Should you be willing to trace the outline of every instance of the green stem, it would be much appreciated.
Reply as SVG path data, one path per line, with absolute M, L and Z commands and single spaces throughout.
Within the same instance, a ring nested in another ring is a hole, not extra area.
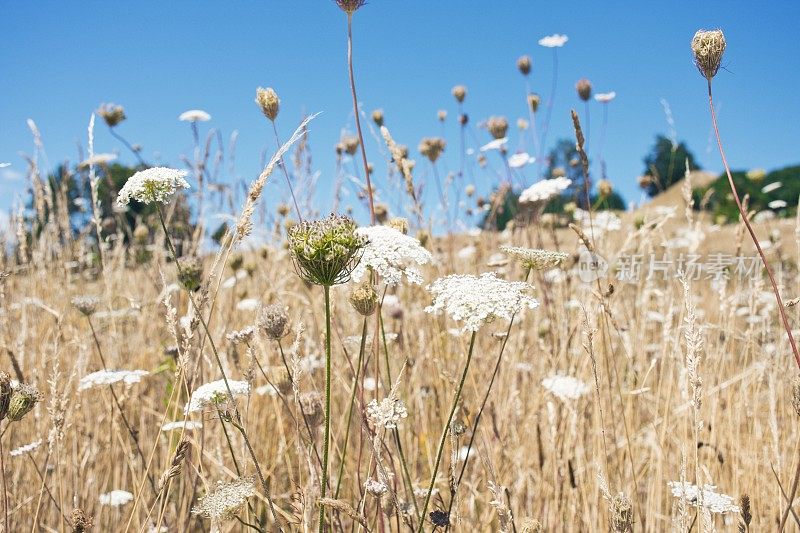
M 435 485 L 436 477 L 445 445 L 452 421 L 466 378 L 472 357 L 476 334 L 474 330 L 471 336 L 467 360 L 456 392 L 448 418 L 443 430 L 438 449 L 437 455 L 428 490 L 426 496 L 419 522 L 417 533 L 421 533 L 425 523 L 425 515 L 430 502 L 431 494 Z
M 326 336 L 325 340 L 326 358 L 325 397 L 325 421 L 323 451 L 322 477 L 321 484 L 321 498 L 325 498 L 328 480 L 329 445 L 330 437 L 330 418 L 331 396 L 331 324 L 330 301 L 330 286 L 323 286 L 324 291 L 326 322 Z M 320 505 L 319 520 L 319 533 L 325 533 L 325 510 L 324 506 Z
M 362 365 L 365 348 L 367 332 L 367 317 L 365 317 L 363 323 L 359 354 L 353 384 L 349 405 L 345 439 L 342 452 L 336 487 L 334 494 L 334 499 L 338 499 L 340 491 L 348 444 L 355 397 L 358 387 L 358 382 Z

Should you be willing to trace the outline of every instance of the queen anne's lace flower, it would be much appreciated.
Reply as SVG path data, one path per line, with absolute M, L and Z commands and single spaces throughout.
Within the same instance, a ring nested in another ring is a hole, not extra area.
M 132 199 L 145 204 L 156 203 L 166 203 L 178 188 L 188 189 L 189 185 L 185 178 L 188 174 L 186 170 L 181 170 L 164 167 L 154 167 L 137 172 L 129 178 L 118 194 L 117 203 L 120 207 L 128 205 Z
M 519 168 L 523 167 L 528 164 L 535 162 L 535 158 L 531 156 L 526 152 L 516 153 L 508 157 L 508 165 L 512 168 Z
M 376 427 L 383 427 L 387 429 L 392 429 L 397 427 L 397 423 L 409 415 L 403 401 L 390 396 L 384 399 L 379 403 L 374 399 L 367 405 L 367 415 L 372 420 Z
M 617 215 L 610 211 L 605 210 L 592 213 L 590 222 L 590 217 L 589 212 L 581 209 L 575 209 L 574 218 L 580 225 L 583 230 L 588 234 L 592 230 L 595 238 L 607 232 L 620 230 L 622 226 L 621 220 Z
M 453 320 L 465 322 L 463 331 L 476 331 L 484 324 L 496 318 L 500 318 L 510 321 L 513 315 L 525 308 L 535 309 L 539 305 L 538 301 L 529 295 L 531 285 L 521 282 L 511 282 L 497 278 L 495 273 L 485 273 L 479 276 L 469 275 L 450 275 L 437 280 L 428 288 L 434 296 L 433 303 L 424 310 L 429 313 L 437 314 L 445 311 Z
M 101 370 L 90 374 L 81 378 L 78 387 L 78 391 L 81 391 L 104 385 L 110 385 L 121 381 L 128 385 L 140 382 L 142 377 L 150 373 L 144 370 Z
M 189 110 L 184 112 L 179 115 L 179 120 L 186 122 L 205 122 L 210 120 L 211 118 L 210 114 L 202 110 L 194 109 L 196 110 Z
M 186 413 L 197 412 L 210 405 L 217 405 L 224 402 L 228 399 L 228 392 L 224 380 L 218 380 L 210 383 L 203 384 L 194 391 L 189 402 L 184 409 Z M 233 395 L 247 395 L 250 391 L 250 386 L 248 382 L 243 381 L 227 380 Z
M 243 478 L 230 483 L 219 482 L 209 493 L 199 499 L 197 506 L 192 509 L 192 513 L 199 514 L 211 519 L 214 524 L 234 519 L 244 506 L 248 498 L 254 496 L 256 492 L 254 483 L 251 479 Z
M 357 282 L 361 281 L 370 269 L 378 273 L 384 282 L 388 285 L 396 285 L 401 282 L 404 273 L 409 282 L 422 285 L 423 279 L 420 272 L 413 264 L 422 265 L 430 262 L 432 257 L 429 251 L 422 247 L 418 240 L 388 226 L 372 226 L 356 230 L 358 234 L 369 240 L 363 250 L 361 261 L 351 273 L 352 279 Z
M 546 36 L 539 40 L 538 44 L 544 47 L 552 48 L 561 47 L 568 41 L 568 37 L 566 35 L 558 34 L 554 34 L 552 35 Z
M 731 512 L 736 513 L 740 512 L 740 508 L 734 504 L 734 498 L 716 491 L 716 486 L 706 484 L 702 490 L 702 505 L 712 513 L 724 513 Z M 674 497 L 683 499 L 692 506 L 700 507 L 700 491 L 697 486 L 688 482 L 672 481 L 667 483 Z
M 506 145 L 508 141 L 508 137 L 501 137 L 503 138 L 495 139 L 484 145 L 480 149 L 481 152 L 485 152 L 493 150 L 498 150 L 502 148 Z
M 557 266 L 569 256 L 568 253 L 545 250 L 501 245 L 500 250 L 510 257 L 520 262 L 524 268 L 535 270 L 545 270 L 553 268 Z
M 113 490 L 110 492 L 99 495 L 99 500 L 100 504 L 115 507 L 119 507 L 131 502 L 134 498 L 133 494 L 127 491 L 121 490 Z
M 42 441 L 43 440 L 39 439 L 26 445 L 21 446 L 9 452 L 9 455 L 13 457 L 19 456 L 27 454 L 36 449 L 41 445 Z
M 613 100 L 616 96 L 616 92 L 612 91 L 607 93 L 598 93 L 594 95 L 595 100 L 601 103 L 607 103 Z
M 553 375 L 543 380 L 542 385 L 549 391 L 563 401 L 571 400 L 575 400 L 588 393 L 590 389 L 585 383 L 571 376 L 557 375 Z
M 572 181 L 564 176 L 555 178 L 542 180 L 532 185 L 521 193 L 519 199 L 520 203 L 536 202 L 547 201 L 557 196 L 563 191 L 568 188 Z

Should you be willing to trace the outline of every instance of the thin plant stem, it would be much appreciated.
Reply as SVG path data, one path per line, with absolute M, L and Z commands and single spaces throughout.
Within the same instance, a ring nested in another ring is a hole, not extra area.
M 550 97 L 548 101 L 545 119 L 542 134 L 539 153 L 538 155 L 539 163 L 539 177 L 541 177 L 544 151 L 546 148 L 546 140 L 550 125 L 555 94 L 557 88 L 558 72 L 558 61 L 557 48 L 553 48 L 553 73 Z
M 371 224 L 375 225 L 376 222 L 373 193 L 365 146 L 361 127 L 357 96 L 355 84 L 353 61 L 352 22 L 352 13 L 348 13 L 347 17 L 348 31 L 348 51 L 347 56 L 351 91 L 355 121 L 366 179 L 367 191 L 369 202 Z
M 282 155 L 279 162 L 280 169 L 282 169 L 290 192 L 299 221 L 302 222 L 303 218 L 292 185 Z M 280 141 L 276 125 L 273 119 L 272 121 L 272 125 L 276 143 L 279 151 L 282 145 Z
M 473 331 L 471 335 L 467 359 L 449 414 L 447 421 L 443 429 L 442 434 L 438 448 L 436 459 L 425 501 L 419 519 L 417 533 L 421 533 L 425 523 L 425 515 L 427 511 L 433 489 L 435 485 L 437 474 L 444 448 L 453 418 L 466 378 L 472 357 L 477 332 Z
M 10 531 L 9 524 L 9 509 L 8 511 L 9 501 L 5 469 L 5 453 L 2 442 L 2 438 L 0 436 L 0 476 L 2 479 L 3 514 L 4 528 L 6 532 Z
M 328 478 L 329 447 L 330 435 L 331 382 L 331 327 L 330 304 L 330 286 L 323 286 L 324 291 L 326 322 L 326 336 L 325 340 L 326 358 L 325 397 L 325 420 L 323 450 L 322 479 L 321 482 L 321 498 L 325 498 L 326 494 Z M 319 521 L 319 533 L 324 533 L 325 529 L 325 507 L 320 504 Z
M 708 91 L 709 105 L 714 132 L 721 157 L 731 189 L 741 217 L 752 239 L 766 270 L 772 286 L 776 299 L 779 312 L 798 367 L 800 368 L 800 352 L 797 347 L 788 319 L 785 309 L 772 269 L 768 263 L 759 241 L 748 219 L 748 216 L 743 207 L 727 162 L 718 128 L 716 114 L 713 101 L 711 80 L 709 78 L 708 83 Z M 794 494 L 790 494 L 790 499 L 794 498 Z
M 143 159 L 137 150 L 123 137 L 117 133 L 113 127 L 109 127 L 109 131 L 111 135 L 121 142 L 137 159 L 140 165 L 147 166 L 146 162 Z
M 343 475 L 350 431 L 354 404 L 362 365 L 365 348 L 367 332 L 367 317 L 364 317 L 360 345 L 358 360 L 356 367 L 351 395 L 349 404 L 345 438 L 342 451 L 336 486 L 334 493 L 334 499 L 338 499 Z

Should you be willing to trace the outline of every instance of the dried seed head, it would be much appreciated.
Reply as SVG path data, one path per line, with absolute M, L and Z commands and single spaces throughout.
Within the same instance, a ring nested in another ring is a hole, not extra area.
M 468 184 L 465 188 L 465 193 L 468 197 L 472 197 L 475 193 L 475 186 L 471 184 Z
M 463 102 L 466 96 L 467 92 L 467 88 L 462 85 L 458 85 L 453 87 L 451 92 L 453 96 L 459 103 Z
M 450 520 L 449 513 L 440 510 L 436 510 L 428 514 L 431 520 L 431 521 L 435 526 L 440 527 L 446 527 L 450 525 Z
M 796 412 L 799 417 L 800 415 L 800 375 L 794 378 L 792 386 L 792 405 Z
M 437 113 L 437 117 L 440 122 L 444 122 L 446 120 L 447 116 L 447 111 L 445 110 L 438 110 Z
M 535 113 L 537 112 L 541 99 L 539 95 L 535 93 L 530 93 L 527 98 L 528 100 L 528 104 L 532 112 Z
M 282 217 L 286 217 L 290 212 L 291 211 L 291 207 L 287 204 L 286 203 L 282 203 L 277 206 L 277 210 L 278 214 Z
M 318 426 L 324 421 L 323 401 L 322 397 L 317 391 L 311 391 L 302 394 L 299 396 L 299 400 L 302 412 L 306 420 L 312 428 Z
M 421 140 L 418 147 L 420 153 L 427 158 L 433 163 L 438 159 L 442 152 L 444 152 L 446 147 L 446 142 L 443 138 L 435 137 L 426 137 Z
M 278 116 L 280 104 L 280 100 L 277 94 L 273 88 L 266 88 L 258 87 L 255 101 L 259 106 L 264 114 L 269 120 L 274 121 Z
M 192 256 L 187 258 L 180 258 L 179 263 L 180 267 L 178 277 L 179 281 L 183 287 L 190 291 L 196 291 L 201 285 L 203 272 L 201 259 L 195 256 Z
M 84 533 L 93 527 L 93 517 L 87 515 L 83 509 L 76 508 L 71 512 L 70 521 L 73 529 L 73 533 Z
M 615 533 L 631 533 L 633 530 L 633 512 L 631 500 L 621 492 L 609 500 L 609 519 L 611 530 Z
M 584 78 L 579 80 L 576 84 L 576 90 L 581 100 L 587 101 L 591 98 L 592 88 L 591 82 L 587 79 Z
M 355 136 L 348 135 L 341 138 L 341 142 L 344 152 L 352 156 L 357 152 L 359 145 L 359 139 Z
M 379 203 L 374 206 L 374 210 L 375 216 L 377 221 L 382 224 L 386 222 L 388 218 L 389 213 L 387 204 Z
M 139 244 L 146 244 L 149 238 L 149 228 L 143 224 L 138 224 L 134 230 L 133 234 L 135 241 Z
M 97 111 L 97 112 L 103 119 L 109 127 L 114 127 L 126 119 L 124 108 L 120 105 L 109 103 L 103 103 Z
M 506 118 L 501 116 L 492 116 L 487 120 L 486 125 L 488 130 L 494 139 L 500 139 L 505 137 L 508 129 L 508 122 Z
M 377 109 L 372 111 L 372 119 L 377 126 L 379 127 L 383 126 L 384 122 L 384 114 L 382 109 Z
M 6 417 L 8 413 L 11 397 L 13 392 L 10 375 L 4 371 L 0 371 L 0 421 Z
M 752 520 L 752 514 L 751 501 L 749 495 L 743 494 L 740 499 L 740 504 L 741 514 L 740 516 L 741 524 L 739 529 L 739 531 L 749 531 L 749 526 Z M 741 525 L 745 525 L 743 529 Z
M 518 129 L 523 131 L 528 129 L 529 125 L 529 121 L 523 118 L 518 118 L 517 121 L 517 127 Z
M 544 529 L 542 525 L 538 520 L 531 518 L 524 518 L 521 524 L 521 533 L 543 533 Z
M 408 234 L 409 228 L 409 224 L 408 219 L 400 217 L 395 217 L 388 221 L 388 226 L 397 230 L 404 234 Z
M 340 9 L 349 15 L 351 15 L 365 4 L 367 0 L 335 0 Z
M 526 76 L 530 73 L 532 64 L 531 58 L 527 55 L 522 55 L 517 61 L 517 66 L 519 70 L 522 74 Z
M 723 32 L 718 29 L 708 31 L 704 30 L 700 30 L 696 32 L 691 42 L 691 47 L 693 54 L 695 64 L 702 75 L 710 82 L 719 70 L 721 62 L 726 46 L 726 41 Z
M 261 308 L 258 313 L 256 323 L 261 330 L 269 339 L 276 340 L 283 338 L 288 332 L 288 315 L 284 307 L 278 304 L 273 304 Z
M 14 390 L 11 396 L 7 416 L 10 421 L 19 421 L 23 419 L 25 415 L 29 413 L 40 400 L 41 396 L 38 390 L 34 387 L 30 385 L 20 383 Z
M 357 285 L 352 291 L 349 297 L 349 300 L 354 309 L 363 316 L 371 316 L 376 310 L 378 302 L 378 295 L 374 286 L 367 281 L 365 283 Z
M 607 180 L 603 179 L 598 182 L 598 192 L 601 197 L 605 198 L 610 196 L 613 192 L 613 188 L 611 183 Z
M 76 296 L 71 299 L 71 302 L 74 307 L 85 316 L 91 316 L 96 310 L 99 303 L 99 298 L 92 296 Z
M 459 123 L 462 127 L 467 125 L 469 121 L 469 116 L 465 113 L 463 113 L 459 115 Z

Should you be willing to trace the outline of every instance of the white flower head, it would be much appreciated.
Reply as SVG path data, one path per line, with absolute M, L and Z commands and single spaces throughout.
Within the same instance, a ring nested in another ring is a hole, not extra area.
M 192 394 L 189 402 L 185 408 L 185 413 L 197 412 L 210 405 L 218 405 L 228 400 L 228 392 L 224 379 L 200 385 Z M 243 381 L 227 380 L 233 395 L 247 395 L 250 391 L 250 386 L 248 382 Z
M 161 427 L 161 431 L 166 432 L 180 429 L 184 429 L 187 431 L 189 431 L 197 429 L 201 429 L 204 425 L 200 422 L 192 421 L 187 420 L 187 421 L 180 420 L 166 423 Z
M 543 387 L 563 401 L 571 400 L 575 400 L 588 393 L 590 389 L 586 384 L 574 377 L 557 374 L 546 378 L 542 382 Z
M 99 500 L 100 504 L 115 507 L 119 507 L 131 502 L 134 498 L 133 494 L 124 490 L 113 490 L 110 492 L 99 495 Z
M 399 284 L 404 274 L 409 282 L 422 285 L 423 279 L 420 272 L 415 265 L 423 265 L 429 263 L 432 257 L 429 251 L 424 248 L 416 238 L 404 234 L 396 229 L 386 226 L 372 226 L 357 229 L 356 233 L 365 237 L 368 241 L 362 252 L 362 257 L 360 262 L 351 273 L 352 280 L 358 282 L 368 274 L 368 270 L 372 270 L 378 273 L 383 281 L 390 286 Z
M 179 115 L 179 120 L 186 122 L 208 122 L 211 118 L 210 114 L 202 110 L 195 109 L 193 110 L 189 110 L 184 112 Z
M 768 207 L 772 209 L 781 209 L 787 207 L 787 202 L 783 200 L 777 199 L 779 200 L 773 200 L 768 203 Z
M 216 486 L 198 501 L 198 505 L 192 509 L 192 513 L 199 514 L 211 519 L 213 523 L 225 522 L 234 519 L 244 507 L 248 498 L 254 496 L 256 492 L 254 482 L 250 479 L 244 478 L 228 483 L 218 482 Z
M 528 268 L 534 270 L 547 270 L 556 267 L 569 257 L 569 254 L 562 252 L 528 248 L 505 245 L 500 245 L 500 250 L 505 254 L 521 263 L 524 268 Z
M 388 492 L 388 486 L 384 483 L 374 479 L 370 478 L 365 481 L 364 486 L 365 492 L 373 495 L 374 496 L 379 497 Z
M 402 400 L 390 396 L 384 399 L 379 403 L 374 399 L 367 405 L 367 415 L 372 420 L 376 427 L 383 427 L 387 429 L 394 429 L 400 421 L 408 416 L 407 410 Z
M 564 176 L 555 178 L 542 180 L 535 183 L 521 193 L 519 199 L 519 203 L 536 202 L 542 202 L 547 201 L 559 195 L 571 185 L 572 181 Z
M 568 36 L 560 34 L 554 34 L 541 38 L 538 42 L 538 44 L 544 47 L 552 48 L 556 48 L 563 47 L 568 40 Z
M 716 486 L 706 484 L 702 490 L 702 506 L 711 512 L 721 514 L 729 512 L 737 513 L 740 512 L 740 508 L 734 504 L 734 498 L 730 496 L 717 492 Z M 688 482 L 672 481 L 667 483 L 674 497 L 683 499 L 692 506 L 696 507 L 700 507 L 701 491 L 697 486 Z
M 610 102 L 616 98 L 616 92 L 612 91 L 607 93 L 598 93 L 594 95 L 595 100 L 601 103 L 606 103 Z
M 533 309 L 539 306 L 538 301 L 528 294 L 532 288 L 528 283 L 512 282 L 497 278 L 495 273 L 491 272 L 479 276 L 469 275 L 450 275 L 436 280 L 429 288 L 434 297 L 432 304 L 424 310 L 429 313 L 438 314 L 444 311 L 454 320 L 465 322 L 462 331 L 476 331 L 483 325 L 497 318 L 510 321 L 513 315 L 526 308 Z
M 782 187 L 782 182 L 778 181 L 774 182 L 773 182 L 766 185 L 762 188 L 762 192 L 766 194 L 774 191 Z
M 39 439 L 26 445 L 24 445 L 10 451 L 9 454 L 10 456 L 15 457 L 25 455 L 36 449 L 41 445 L 42 441 L 43 440 Z
M 78 387 L 78 391 L 90 389 L 98 386 L 109 385 L 119 382 L 123 382 L 127 385 L 135 384 L 140 382 L 142 377 L 150 373 L 144 370 L 100 370 L 87 375 L 80 379 Z
M 3 162 L 4 163 L 0 163 L 0 168 L 5 168 L 11 166 L 11 163 Z
M 491 141 L 480 148 L 480 152 L 485 152 L 494 150 L 498 150 L 505 146 L 509 140 L 506 136 L 501 138 L 497 139 Z
M 178 188 L 188 189 L 189 185 L 185 178 L 189 172 L 181 170 L 164 167 L 154 167 L 137 172 L 129 178 L 118 194 L 117 203 L 120 207 L 127 206 L 132 199 L 145 204 L 156 203 L 166 203 L 175 193 Z
M 527 165 L 535 162 L 535 158 L 531 156 L 526 152 L 516 153 L 512 155 L 508 158 L 508 163 L 511 168 L 521 168 Z
M 621 219 L 611 211 L 606 210 L 594 212 L 590 216 L 589 212 L 579 208 L 574 211 L 573 217 L 587 234 L 590 234 L 590 230 L 593 231 L 594 236 L 598 237 L 607 232 L 620 230 L 622 226 Z

